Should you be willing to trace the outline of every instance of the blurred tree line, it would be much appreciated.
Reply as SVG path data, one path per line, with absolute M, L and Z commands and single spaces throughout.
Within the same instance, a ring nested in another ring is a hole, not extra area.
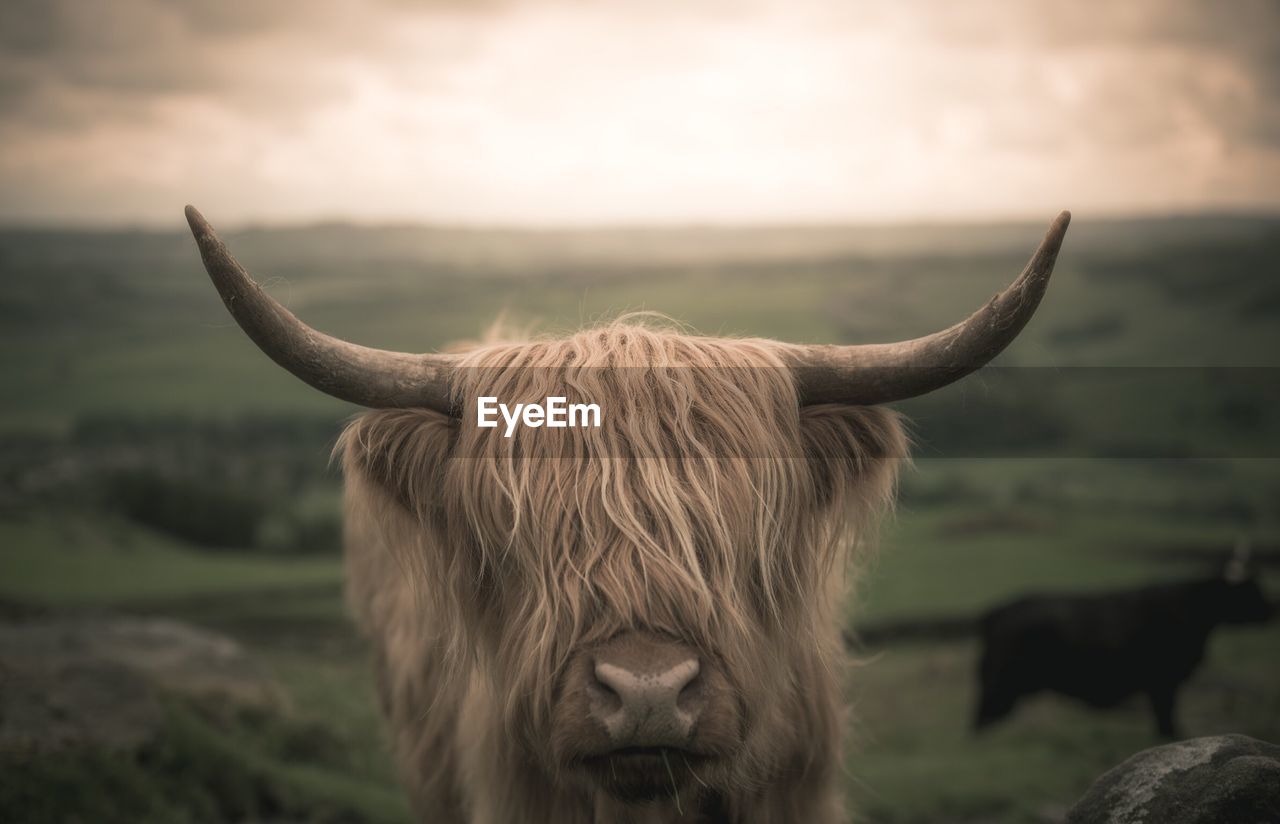
M 340 547 L 339 485 L 336 471 L 327 471 L 329 455 L 341 426 L 329 417 L 257 416 L 205 420 L 176 416 L 150 418 L 109 416 L 84 418 L 64 437 L 10 436 L 0 443 L 0 506 L 10 508 L 37 505 L 100 508 L 203 548 L 249 548 L 278 553 L 335 553 Z

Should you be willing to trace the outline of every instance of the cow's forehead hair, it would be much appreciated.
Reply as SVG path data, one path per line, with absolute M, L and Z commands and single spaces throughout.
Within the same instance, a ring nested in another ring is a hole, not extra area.
M 489 557 L 513 556 L 538 579 L 556 583 L 547 599 L 564 600 L 566 577 L 597 587 L 610 581 L 614 605 L 655 618 L 636 590 L 664 588 L 710 610 L 716 600 L 709 577 L 726 584 L 738 578 L 744 561 L 758 564 L 785 540 L 797 520 L 796 499 L 806 491 L 806 475 L 796 463 L 778 458 L 798 451 L 798 405 L 793 381 L 774 342 L 701 337 L 617 321 L 561 339 L 482 346 L 465 356 L 458 388 L 463 400 L 487 394 L 508 402 L 531 401 L 569 392 L 575 401 L 598 403 L 603 409 L 600 430 L 521 430 L 510 440 L 463 423 L 454 454 L 466 458 L 451 467 L 450 500 Z
M 463 401 L 483 395 L 523 402 L 571 391 L 579 401 L 600 403 L 604 419 L 601 430 L 522 430 L 509 440 L 492 430 L 462 425 L 445 490 L 453 525 L 469 532 L 492 569 L 523 568 L 523 582 L 541 589 L 539 606 L 579 609 L 588 597 L 605 602 L 622 622 L 682 625 L 719 633 L 708 625 L 735 618 L 734 609 L 755 607 L 780 616 L 802 606 L 788 599 L 816 588 L 829 567 L 837 530 L 813 512 L 814 478 L 804 454 L 794 378 L 782 361 L 786 345 L 768 340 L 700 337 L 623 320 L 558 339 L 483 345 L 465 355 L 458 391 Z

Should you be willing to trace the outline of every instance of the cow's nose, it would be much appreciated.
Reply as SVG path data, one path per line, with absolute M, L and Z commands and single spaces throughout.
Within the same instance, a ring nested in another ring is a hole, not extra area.
M 595 682 L 591 691 L 590 709 L 592 716 L 604 726 L 615 747 L 681 747 L 688 742 L 703 704 L 698 676 L 701 668 L 698 658 L 691 656 L 656 668 L 630 667 L 623 663 L 597 659 L 594 668 Z

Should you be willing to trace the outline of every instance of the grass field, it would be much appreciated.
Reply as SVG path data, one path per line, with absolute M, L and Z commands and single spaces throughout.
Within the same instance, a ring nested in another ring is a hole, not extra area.
M 267 714 L 170 696 L 162 738 L 131 754 L 74 751 L 39 759 L 0 751 L 0 807 L 39 820 L 40 800 L 95 799 L 95 807 L 57 809 L 97 821 L 403 821 L 407 816 L 386 757 L 364 650 L 344 617 L 335 533 L 337 486 L 326 453 L 348 408 L 307 389 L 264 359 L 227 318 L 182 233 L 76 233 L 0 231 L 0 362 L 6 390 L 0 413 L 0 606 L 19 617 L 137 614 L 180 619 L 233 636 L 278 684 L 285 700 Z M 906 407 L 924 456 L 904 479 L 902 503 L 860 580 L 847 616 L 854 627 L 967 615 L 1027 590 L 1084 590 L 1200 574 L 1243 534 L 1265 549 L 1280 542 L 1280 457 L 1274 408 L 1280 290 L 1267 263 L 1280 249 L 1280 220 L 1202 218 L 1096 223 L 1077 217 L 1045 306 L 1000 365 L 1036 368 L 1028 385 L 983 379 Z M 476 335 L 500 310 L 554 331 L 631 308 L 663 311 L 703 331 L 767 335 L 814 343 L 909 337 L 949 323 L 1014 277 L 1042 229 L 1015 225 L 554 233 L 334 227 L 229 233 L 232 246 L 284 302 L 317 327 L 371 345 L 423 350 Z M 1032 701 L 1008 724 L 978 739 L 968 733 L 976 649 L 964 638 L 893 643 L 863 650 L 849 690 L 856 714 L 849 758 L 851 805 L 869 822 L 1052 822 L 1099 772 L 1156 740 L 1141 703 L 1103 716 L 1048 697 Z M 1181 719 L 1189 735 L 1233 731 L 1280 741 L 1280 626 L 1221 630 L 1185 698 Z M 1280 595 L 1280 581 L 1268 567 L 1267 586 Z

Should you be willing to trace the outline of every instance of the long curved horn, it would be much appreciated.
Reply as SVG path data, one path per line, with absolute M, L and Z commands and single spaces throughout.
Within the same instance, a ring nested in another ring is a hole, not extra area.
M 843 346 L 797 346 L 791 359 L 802 404 L 834 403 L 870 405 L 906 399 L 941 388 L 982 367 L 1003 350 L 1018 335 L 1034 313 L 1044 294 L 1071 216 L 1065 210 L 1052 223 L 1043 241 L 1017 280 L 971 316 L 952 327 L 921 338 L 892 343 Z
M 452 412 L 449 377 L 457 357 L 441 354 L 412 354 L 374 349 L 349 343 L 313 330 L 267 294 L 235 259 L 200 212 L 188 204 L 185 211 L 205 267 L 229 312 L 254 343 L 272 360 L 314 388 L 345 401 L 372 408 L 405 407 L 426 407 L 448 414 Z

